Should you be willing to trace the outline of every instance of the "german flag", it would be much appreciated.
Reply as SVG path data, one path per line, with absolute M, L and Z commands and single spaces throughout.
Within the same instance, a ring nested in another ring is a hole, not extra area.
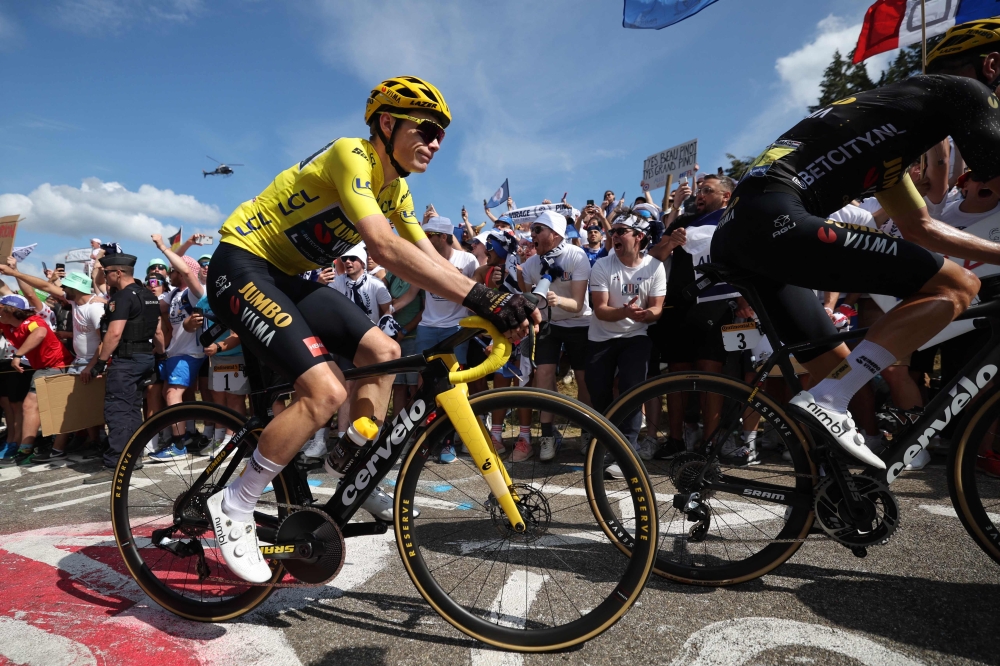
M 168 238 L 172 251 L 177 252 L 182 244 L 182 227 L 180 227 L 176 234 Z

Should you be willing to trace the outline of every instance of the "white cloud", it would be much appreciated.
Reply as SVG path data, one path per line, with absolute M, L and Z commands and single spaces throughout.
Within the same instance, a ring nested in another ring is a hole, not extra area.
M 834 52 L 839 51 L 844 58 L 856 46 L 862 24 L 850 24 L 844 19 L 831 15 L 818 22 L 816 36 L 800 48 L 776 60 L 775 69 L 779 79 L 771 96 L 775 100 L 755 117 L 739 135 L 731 141 L 729 151 L 741 156 L 759 153 L 768 141 L 772 140 L 791 127 L 807 113 L 808 106 L 816 103 L 820 95 L 820 85 L 825 70 L 832 60 Z M 872 80 L 877 80 L 881 72 L 895 55 L 894 51 L 868 59 L 864 64 Z
M 203 0 L 63 0 L 54 8 L 54 17 L 62 26 L 75 32 L 92 33 L 116 32 L 126 28 L 137 21 L 178 23 L 186 21 L 203 12 Z
M 18 24 L 12 19 L 0 13 L 0 51 L 13 49 L 21 44 L 23 40 L 21 30 Z
M 25 232 L 44 233 L 86 239 L 95 236 L 120 242 L 128 240 L 149 241 L 149 234 L 173 232 L 177 225 L 164 224 L 160 218 L 167 218 L 183 222 L 211 225 L 218 223 L 223 217 L 217 207 L 199 202 L 195 197 L 144 184 L 136 191 L 130 191 L 117 182 L 103 182 L 95 177 L 84 180 L 80 188 L 64 185 L 43 184 L 27 195 L 14 193 L 0 194 L 0 215 L 21 214 L 25 219 Z
M 446 96 L 455 119 L 454 129 L 461 127 L 457 169 L 469 179 L 469 196 L 489 196 L 506 176 L 514 183 L 536 183 L 546 175 L 559 174 L 559 182 L 567 182 L 574 170 L 607 157 L 598 151 L 607 147 L 607 135 L 596 136 L 583 128 L 587 120 L 598 118 L 617 103 L 615 92 L 622 90 L 623 72 L 633 72 L 636 62 L 654 61 L 682 47 L 680 42 L 637 32 L 620 35 L 621 5 L 553 2 L 511 6 L 448 0 L 389 3 L 384 0 L 313 0 L 322 34 L 321 54 L 332 65 L 368 85 L 398 74 L 416 74 L 434 83 Z M 372 39 L 372 24 L 390 16 L 394 39 Z

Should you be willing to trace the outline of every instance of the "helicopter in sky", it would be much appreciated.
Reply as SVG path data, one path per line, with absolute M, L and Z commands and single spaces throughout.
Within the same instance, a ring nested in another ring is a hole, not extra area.
M 222 175 L 227 177 L 233 175 L 234 172 L 232 167 L 237 166 L 245 166 L 242 164 L 238 164 L 226 165 L 211 157 L 206 155 L 210 159 L 219 165 L 214 171 L 203 171 L 203 178 L 209 175 Z

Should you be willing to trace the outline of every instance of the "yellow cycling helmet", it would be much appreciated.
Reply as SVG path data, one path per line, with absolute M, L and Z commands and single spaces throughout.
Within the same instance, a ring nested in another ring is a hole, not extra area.
M 365 108 L 365 123 L 369 124 L 373 116 L 380 110 L 401 110 L 420 109 L 432 112 L 437 116 L 443 127 L 447 127 L 451 120 L 450 110 L 443 96 L 437 88 L 425 80 L 412 76 L 398 76 L 383 81 L 371 91 Z
M 927 53 L 927 68 L 929 72 L 936 59 L 941 66 L 942 61 L 967 51 L 983 48 L 987 44 L 995 45 L 1000 49 L 1000 17 L 991 17 L 954 26 L 947 31 L 941 41 Z M 975 55 L 986 55 L 988 53 L 978 53 Z

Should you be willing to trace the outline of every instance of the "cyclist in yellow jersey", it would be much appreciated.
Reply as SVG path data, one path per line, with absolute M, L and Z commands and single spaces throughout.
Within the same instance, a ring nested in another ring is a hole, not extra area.
M 267 581 L 272 573 L 258 551 L 253 509 L 263 490 L 320 427 L 324 426 L 347 398 L 343 375 L 332 359 L 333 352 L 362 366 L 399 358 L 399 345 L 381 332 L 355 304 L 334 289 L 299 278 L 300 272 L 328 265 L 363 239 L 373 259 L 411 284 L 463 305 L 491 322 L 512 339 L 522 338 L 541 317 L 523 296 L 497 293 L 459 274 L 435 251 L 418 224 L 405 176 L 425 171 L 440 147 L 452 114 L 439 90 L 417 77 L 401 76 L 385 80 L 370 92 L 365 112 L 370 139 L 340 138 L 278 175 L 261 194 L 237 208 L 221 227 L 221 242 L 209 266 L 207 290 L 212 311 L 238 334 L 244 347 L 294 383 L 297 400 L 265 428 L 243 474 L 233 484 L 209 498 L 207 503 L 222 555 L 233 572 L 251 582 Z M 394 375 L 359 381 L 351 416 L 367 416 L 382 424 Z M 391 517 L 391 499 L 374 494 L 363 507 L 381 518 Z

